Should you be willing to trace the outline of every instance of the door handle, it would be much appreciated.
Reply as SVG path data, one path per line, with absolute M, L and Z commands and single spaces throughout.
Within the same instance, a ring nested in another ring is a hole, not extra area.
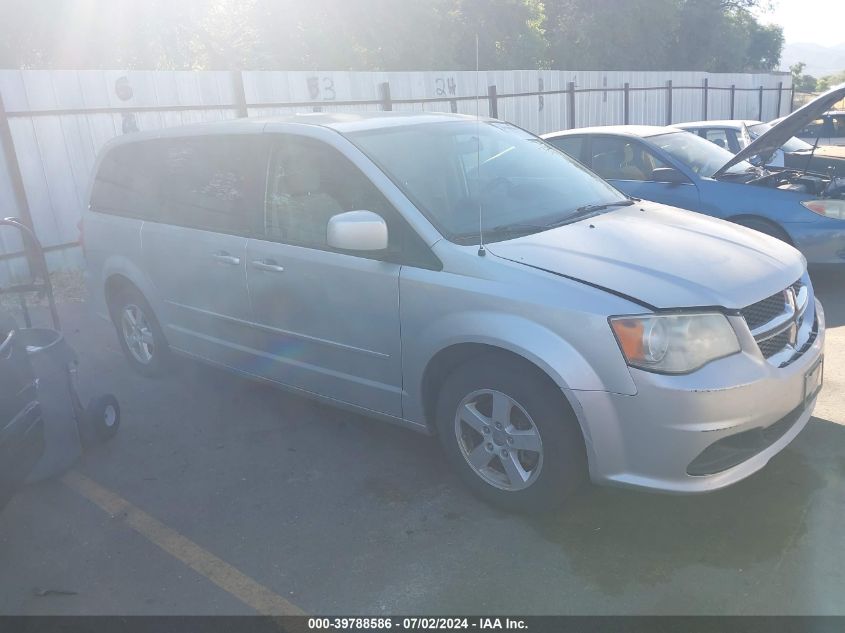
M 256 269 L 268 272 L 274 272 L 279 273 L 284 272 L 284 267 L 278 265 L 275 261 L 271 260 L 254 260 L 251 265 Z
M 241 261 L 239 257 L 233 256 L 228 253 L 224 251 L 222 251 L 212 255 L 212 259 L 217 262 L 230 265 L 239 265 Z

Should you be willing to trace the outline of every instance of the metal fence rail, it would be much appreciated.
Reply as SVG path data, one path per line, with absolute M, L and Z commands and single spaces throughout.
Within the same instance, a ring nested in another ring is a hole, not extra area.
M 443 111 L 503 118 L 536 133 L 589 125 L 638 123 L 662 125 L 697 119 L 728 118 L 772 119 L 791 111 L 794 97 L 790 76 L 780 73 L 749 75 L 666 72 L 496 71 L 475 72 L 375 73 L 239 72 L 103 71 L 0 71 L 0 215 L 16 215 L 34 229 L 47 248 L 51 268 L 80 266 L 77 226 L 97 152 L 109 138 L 136 131 L 197 122 L 308 111 Z M 0 283 L 19 272 L 23 247 L 0 233 Z

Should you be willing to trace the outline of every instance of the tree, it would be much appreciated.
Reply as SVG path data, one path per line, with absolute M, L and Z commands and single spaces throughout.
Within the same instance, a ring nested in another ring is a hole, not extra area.
M 845 70 L 838 73 L 821 77 L 818 81 L 816 87 L 817 91 L 825 91 L 833 87 L 845 82 Z
M 451 45 L 450 49 L 455 68 L 470 69 L 475 68 L 475 37 L 479 35 L 479 64 L 482 69 L 513 69 L 540 68 L 547 65 L 547 43 L 543 29 L 545 17 L 541 0 L 456 0 L 444 24 Z
M 792 76 L 794 89 L 799 92 L 813 92 L 817 90 L 817 79 L 811 75 L 803 74 L 803 70 L 807 65 L 803 62 L 800 61 L 790 66 L 790 72 Z
M 617 0 L 547 0 L 546 5 L 546 30 L 550 48 L 550 63 L 553 68 L 589 70 L 654 70 L 667 68 L 666 41 L 677 28 L 677 0 L 630 0 L 622 3 Z
M 482 68 L 565 68 L 574 69 L 755 71 L 776 68 L 783 42 L 780 27 L 760 25 L 751 10 L 765 7 L 768 0 L 40 0 L 0 0 L 0 67 L 78 68 L 269 69 L 406 70 L 431 69 L 470 69 L 475 67 L 475 34 L 479 35 L 479 60 Z
M 704 70 L 716 72 L 740 72 L 772 70 L 778 65 L 783 44 L 781 27 L 761 25 L 750 11 L 755 8 L 765 8 L 762 0 L 609 0 L 546 0 L 547 30 L 553 67 L 618 70 Z

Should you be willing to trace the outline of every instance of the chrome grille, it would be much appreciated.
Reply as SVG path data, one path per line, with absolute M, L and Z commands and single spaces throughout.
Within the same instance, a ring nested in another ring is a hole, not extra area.
M 788 333 L 781 333 L 772 338 L 759 342 L 758 345 L 762 354 L 767 359 L 784 349 L 789 342 Z
M 798 280 L 783 290 L 739 311 L 745 319 L 763 356 L 783 366 L 800 356 L 803 350 L 798 340 L 798 333 L 803 323 L 807 307 L 810 302 L 810 292 L 802 280 Z
M 783 290 L 769 297 L 747 307 L 741 310 L 742 314 L 752 331 L 769 322 L 776 317 L 784 313 L 786 306 L 786 302 Z

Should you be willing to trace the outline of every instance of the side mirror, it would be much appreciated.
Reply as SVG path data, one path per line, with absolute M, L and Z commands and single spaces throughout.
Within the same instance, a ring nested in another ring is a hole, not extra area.
M 651 181 L 673 184 L 681 184 L 688 183 L 689 179 L 681 172 L 671 167 L 661 167 L 653 169 L 651 176 Z
M 388 248 L 388 227 L 383 218 L 377 214 L 369 211 L 360 210 L 346 212 L 332 216 L 329 220 L 327 227 L 327 242 L 330 247 L 341 250 L 354 251 L 381 251 Z

